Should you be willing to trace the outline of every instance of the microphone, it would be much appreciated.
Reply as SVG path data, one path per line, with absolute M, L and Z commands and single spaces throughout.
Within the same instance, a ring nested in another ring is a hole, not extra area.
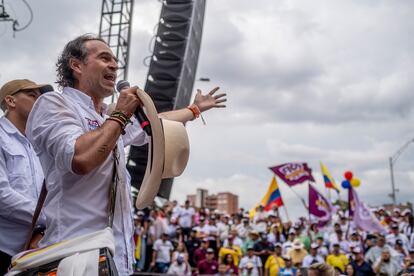
M 134 114 L 139 122 L 142 129 L 146 132 L 148 136 L 151 136 L 152 134 L 150 126 L 150 123 L 146 115 L 141 106 L 138 106 L 134 113 Z M 124 90 L 130 88 L 130 83 L 126 80 L 121 80 L 117 82 L 116 88 L 119 93 L 120 93 Z

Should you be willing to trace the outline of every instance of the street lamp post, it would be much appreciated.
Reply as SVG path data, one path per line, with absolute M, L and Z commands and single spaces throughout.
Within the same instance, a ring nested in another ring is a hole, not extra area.
M 391 180 L 392 191 L 389 195 L 391 198 L 394 206 L 395 205 L 397 204 L 396 194 L 399 190 L 395 188 L 394 170 L 394 166 L 396 162 L 401 155 L 406 149 L 410 144 L 414 142 L 414 139 L 412 139 L 407 142 L 400 148 L 398 150 L 393 156 L 389 157 L 390 174 Z

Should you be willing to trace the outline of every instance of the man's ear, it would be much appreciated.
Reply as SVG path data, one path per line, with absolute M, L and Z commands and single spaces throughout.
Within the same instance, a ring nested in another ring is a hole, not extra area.
M 7 108 L 8 109 L 15 108 L 16 106 L 16 104 L 15 97 L 11 96 L 12 95 L 7 95 L 4 99 L 5 105 Z
M 76 73 L 80 74 L 81 72 L 81 67 L 82 63 L 79 59 L 75 58 L 70 58 L 69 63 L 70 68 L 72 69 L 74 73 Z

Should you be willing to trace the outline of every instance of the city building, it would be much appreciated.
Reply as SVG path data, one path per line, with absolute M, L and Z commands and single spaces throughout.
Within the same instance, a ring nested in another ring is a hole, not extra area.
M 189 200 L 191 205 L 198 208 L 207 208 L 211 210 L 211 211 L 216 210 L 229 214 L 235 214 L 238 210 L 238 196 L 232 193 L 228 192 L 220 192 L 216 194 L 208 195 L 208 190 L 202 189 L 197 189 L 196 194 L 187 195 L 187 200 Z

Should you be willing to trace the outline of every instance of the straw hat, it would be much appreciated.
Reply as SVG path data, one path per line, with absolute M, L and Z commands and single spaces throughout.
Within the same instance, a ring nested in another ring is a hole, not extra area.
M 143 104 L 145 112 L 149 121 L 152 135 L 149 140 L 149 144 L 147 166 L 145 173 L 136 201 L 136 208 L 141 209 L 147 207 L 152 203 L 159 190 L 162 178 L 167 178 L 179 176 L 184 170 L 187 164 L 189 156 L 189 142 L 187 133 L 182 123 L 166 120 L 160 120 L 156 109 L 152 100 L 148 94 L 143 91 L 138 89 L 137 96 Z

